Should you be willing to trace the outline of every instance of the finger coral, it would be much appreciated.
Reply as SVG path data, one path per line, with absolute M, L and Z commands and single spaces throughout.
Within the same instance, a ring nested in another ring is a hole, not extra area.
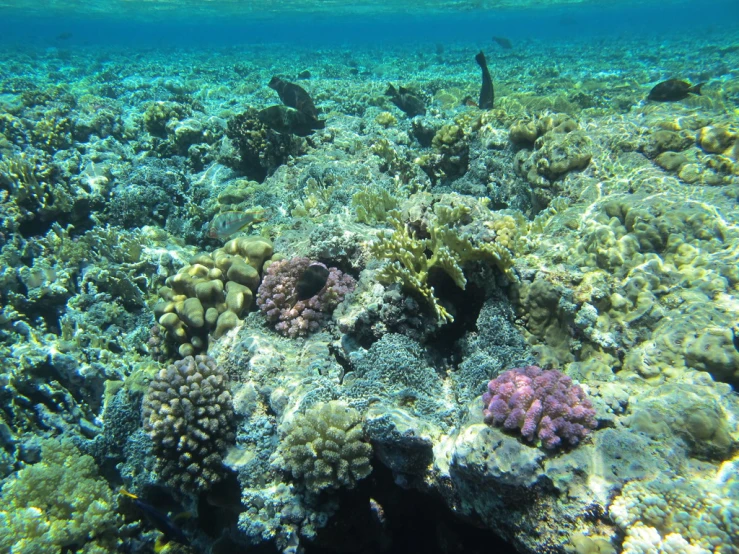
M 258 306 L 279 333 L 290 338 L 305 336 L 318 330 L 321 324 L 326 318 L 355 286 L 355 280 L 334 267 L 329 268 L 303 257 L 298 257 L 288 260 L 273 262 L 266 271 L 263 281 L 258 290 L 257 299 Z M 314 294 L 301 300 L 298 288 L 307 270 L 312 267 L 323 267 L 328 273 L 324 286 Z
M 291 471 L 294 477 L 303 479 L 308 489 L 315 492 L 330 488 L 352 487 L 371 472 L 370 459 L 372 449 L 370 445 L 363 441 L 362 418 L 358 411 L 339 401 L 333 401 L 315 405 L 304 414 L 297 416 L 289 426 L 283 440 L 281 454 L 283 467 Z
M 170 486 L 188 491 L 195 491 L 207 488 L 222 476 L 222 456 L 230 442 L 234 441 L 234 419 L 231 396 L 227 388 L 225 373 L 212 358 L 204 355 L 189 356 L 161 370 L 151 382 L 144 398 L 142 407 L 145 430 L 154 442 L 154 449 L 157 459 L 156 470 Z
M 524 438 L 531 442 L 538 438 L 543 446 L 550 449 L 560 446 L 563 440 L 572 445 L 576 445 L 597 425 L 594 408 L 581 387 L 573 384 L 571 378 L 556 370 L 543 370 L 536 366 L 510 369 L 489 382 L 487 391 L 483 396 L 485 422 L 510 430 L 519 429 Z

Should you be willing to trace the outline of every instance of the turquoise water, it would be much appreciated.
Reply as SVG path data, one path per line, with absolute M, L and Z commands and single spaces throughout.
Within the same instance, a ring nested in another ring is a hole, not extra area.
M 739 112 L 739 2 L 557 2 L 509 0 L 317 2 L 0 0 L 0 554 L 97 553 L 510 553 L 739 554 Z M 492 85 L 479 64 L 483 53 Z

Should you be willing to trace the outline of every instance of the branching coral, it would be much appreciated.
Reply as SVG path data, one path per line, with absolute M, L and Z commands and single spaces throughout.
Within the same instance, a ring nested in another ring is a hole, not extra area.
M 438 202 L 428 218 L 428 238 L 421 238 L 406 226 L 397 210 L 388 213 L 388 222 L 393 230 L 380 233 L 379 240 L 370 245 L 372 254 L 386 262 L 377 275 L 385 283 L 398 283 L 406 290 L 419 294 L 430 304 L 440 322 L 452 321 L 453 317 L 439 302 L 429 281 L 430 272 L 434 268 L 442 269 L 460 289 L 465 289 L 467 281 L 462 268 L 466 263 L 485 260 L 491 262 L 510 278 L 514 278 L 511 270 L 513 263 L 509 250 L 496 242 L 475 242 L 458 228 L 458 224 L 470 213 L 466 206 L 449 206 Z
M 113 494 L 105 481 L 98 477 L 96 464 L 90 456 L 82 455 L 76 447 L 66 440 L 49 439 L 41 441 L 42 460 L 21 470 L 2 486 L 3 509 L 0 513 L 0 551 L 21 554 L 57 554 L 63 551 L 90 553 L 118 551 L 117 530 L 120 524 L 116 511 Z
M 563 440 L 572 445 L 578 444 L 597 424 L 593 407 L 580 386 L 574 385 L 569 377 L 556 370 L 542 370 L 534 365 L 522 368 L 514 368 L 503 373 L 488 383 L 488 390 L 483 396 L 485 421 L 510 430 L 519 429 L 523 437 L 531 442 L 537 437 L 546 448 L 555 448 L 561 445 Z
M 298 415 L 288 426 L 281 447 L 281 459 L 279 465 L 292 472 L 294 477 L 303 479 L 308 490 L 318 492 L 325 489 L 343 487 L 351 488 L 371 472 L 370 459 L 372 450 L 370 445 L 363 441 L 362 418 L 358 411 L 339 401 L 332 401 L 327 403 L 317 404 L 302 415 Z
M 270 322 L 275 324 L 275 329 L 281 334 L 292 338 L 307 335 L 318 330 L 321 324 L 326 318 L 355 286 L 355 280 L 334 267 L 330 268 L 302 257 L 272 263 L 267 270 L 257 295 L 257 304 Z M 321 267 L 327 273 L 325 284 L 314 294 L 306 298 L 300 298 L 298 287 L 305 274 L 312 267 Z
M 207 488 L 222 476 L 222 456 L 228 446 L 234 439 L 234 419 L 231 396 L 227 388 L 225 373 L 211 357 L 200 355 L 181 360 L 160 371 L 150 384 L 144 399 L 142 409 L 145 429 L 153 441 L 157 460 L 156 470 L 171 486 L 189 491 L 195 491 Z

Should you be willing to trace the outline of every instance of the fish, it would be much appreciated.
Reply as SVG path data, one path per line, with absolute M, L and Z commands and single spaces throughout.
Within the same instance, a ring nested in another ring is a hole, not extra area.
M 133 500 L 135 505 L 144 513 L 151 524 L 163 534 L 166 541 L 172 541 L 186 546 L 190 546 L 190 541 L 181 528 L 175 524 L 175 519 L 191 516 L 187 511 L 173 518 L 163 512 L 144 500 L 122 488 L 121 487 L 120 493 Z M 157 540 L 157 552 L 162 549 Z
M 302 113 L 312 117 L 314 119 L 318 118 L 318 111 L 313 101 L 307 91 L 298 85 L 286 81 L 274 75 L 267 86 L 277 91 L 281 101 L 287 106 L 293 108 Z
M 208 236 L 211 238 L 226 239 L 249 226 L 259 222 L 266 221 L 265 212 L 263 208 L 259 207 L 244 211 L 228 211 L 217 214 L 211 222 Z
M 414 117 L 418 115 L 426 115 L 426 110 L 425 105 L 422 99 L 415 95 L 408 89 L 401 86 L 397 89 L 390 83 L 385 93 L 386 96 L 390 96 L 391 102 L 404 112 L 410 117 Z
M 479 103 L 478 105 L 480 109 L 492 109 L 494 104 L 494 90 L 492 81 L 484 53 L 481 51 L 475 56 L 475 60 L 482 70 L 482 83 Z
M 704 82 L 693 85 L 685 81 L 677 79 L 670 79 L 656 85 L 650 92 L 647 99 L 653 101 L 666 102 L 682 100 L 692 94 L 697 95 L 701 95 L 701 87 L 705 84 Z
M 314 130 L 325 128 L 325 122 L 303 112 L 286 106 L 278 105 L 274 105 L 259 111 L 257 114 L 257 118 L 271 129 L 279 133 L 286 134 L 293 134 L 304 137 L 312 134 Z
M 305 300 L 314 296 L 323 289 L 327 282 L 329 271 L 327 267 L 320 263 L 313 263 L 306 268 L 301 275 L 295 287 L 297 294 L 297 300 Z
M 492 40 L 502 48 L 505 49 L 512 49 L 512 45 L 511 41 L 507 38 L 499 36 L 494 36 L 493 35 Z

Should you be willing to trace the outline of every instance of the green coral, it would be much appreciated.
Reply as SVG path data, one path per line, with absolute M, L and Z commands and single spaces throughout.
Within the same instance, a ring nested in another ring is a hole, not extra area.
M 398 204 L 397 199 L 385 189 L 377 187 L 366 187 L 352 195 L 352 201 L 355 211 L 357 220 L 362 223 L 371 224 L 386 221 L 389 211 L 396 209 Z
M 308 490 L 316 493 L 326 489 L 345 487 L 351 488 L 371 472 L 370 459 L 372 451 L 371 446 L 363 440 L 362 417 L 358 411 L 339 401 L 316 404 L 304 414 L 298 416 L 289 424 L 281 446 L 281 459 L 278 464 L 291 472 L 294 477 L 302 479 Z
M 406 290 L 420 295 L 430 304 L 440 322 L 453 321 L 453 317 L 439 302 L 429 281 L 430 272 L 434 268 L 442 269 L 460 289 L 465 289 L 467 281 L 463 269 L 465 264 L 476 261 L 490 261 L 502 271 L 509 279 L 513 279 L 512 268 L 513 264 L 510 250 L 496 242 L 475 242 L 459 229 L 459 225 L 470 216 L 470 208 L 464 205 L 450 206 L 438 202 L 434 207 L 434 213 L 428 216 L 428 238 L 420 238 L 402 222 L 400 212 L 394 210 L 389 213 L 388 221 L 393 230 L 381 232 L 378 240 L 370 246 L 372 255 L 386 262 L 378 273 L 378 279 L 387 284 L 398 283 Z
M 117 531 L 120 522 L 116 512 L 116 504 L 113 493 L 104 480 L 98 477 L 97 468 L 92 457 L 83 454 L 70 442 L 65 440 L 43 439 L 41 443 L 42 460 L 25 468 L 7 480 L 2 487 L 3 509 L 0 513 L 0 551 L 16 554 L 57 554 L 70 551 L 85 553 L 109 552 L 116 551 L 118 546 Z

